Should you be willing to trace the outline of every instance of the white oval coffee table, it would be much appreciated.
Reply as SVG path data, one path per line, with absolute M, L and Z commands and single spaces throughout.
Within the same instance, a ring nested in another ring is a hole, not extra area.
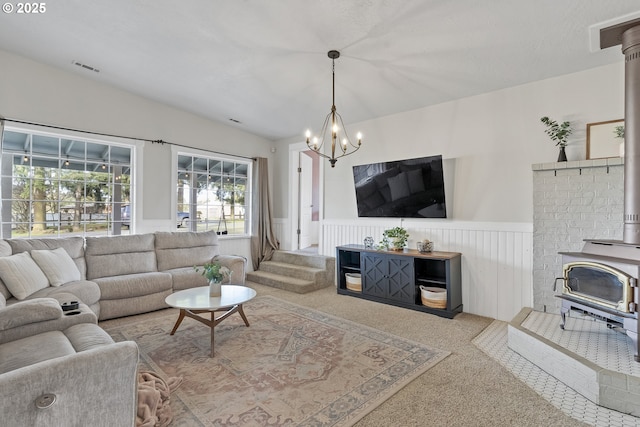
M 211 331 L 211 357 L 214 357 L 214 330 L 216 325 L 237 311 L 244 321 L 245 325 L 248 327 L 249 323 L 243 311 L 242 304 L 247 302 L 256 296 L 256 292 L 251 288 L 245 286 L 233 285 L 221 285 L 221 296 L 217 297 L 209 297 L 209 286 L 191 288 L 175 292 L 165 298 L 165 301 L 169 306 L 180 309 L 179 316 L 170 334 L 173 335 L 186 316 L 194 319 L 210 327 Z M 197 314 L 210 312 L 211 316 L 210 320 Z M 214 312 L 225 312 L 216 318 Z

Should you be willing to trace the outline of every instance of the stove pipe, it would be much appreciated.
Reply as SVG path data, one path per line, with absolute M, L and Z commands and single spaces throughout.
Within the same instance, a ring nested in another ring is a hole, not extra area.
M 625 57 L 625 98 L 624 171 L 624 218 L 623 239 L 624 243 L 640 245 L 640 24 L 624 31 L 622 35 L 622 52 Z

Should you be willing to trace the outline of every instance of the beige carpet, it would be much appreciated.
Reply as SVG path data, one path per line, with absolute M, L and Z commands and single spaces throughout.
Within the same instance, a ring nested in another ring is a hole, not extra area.
M 138 316 L 116 322 L 106 322 L 101 325 L 118 341 L 127 339 L 137 341 L 141 351 L 141 367 L 155 371 L 164 377 L 183 377 L 182 386 L 171 396 L 175 425 L 256 426 L 294 426 L 298 425 L 343 426 L 352 425 L 403 387 L 447 356 L 448 352 L 430 348 L 426 345 L 270 296 L 260 296 L 245 305 L 245 312 L 252 326 L 246 327 L 239 315 L 234 315 L 216 327 L 215 358 L 209 358 L 209 329 L 187 317 L 173 337 L 169 333 L 177 317 L 177 310 L 166 310 L 150 316 Z

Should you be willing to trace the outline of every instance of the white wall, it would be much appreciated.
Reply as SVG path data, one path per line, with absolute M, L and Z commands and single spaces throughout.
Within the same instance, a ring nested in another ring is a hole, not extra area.
M 619 63 L 381 118 L 346 126 L 350 132 L 363 131 L 363 146 L 358 153 L 339 160 L 333 169 L 325 165 L 324 210 L 321 247 L 324 255 L 334 255 L 333 244 L 361 243 L 358 227 L 364 220 L 357 218 L 352 165 L 440 154 L 454 167 L 453 179 L 446 181 L 451 197 L 447 199 L 448 209 L 452 214 L 447 220 L 413 220 L 406 222 L 416 235 L 426 233 L 446 240 L 435 245 L 463 253 L 463 266 L 465 311 L 506 320 L 523 305 L 532 302 L 531 235 L 533 217 L 532 164 L 555 162 L 559 150 L 548 138 L 539 119 L 546 115 L 558 121 L 570 120 L 575 129 L 567 149 L 568 160 L 584 159 L 586 155 L 586 123 L 623 118 L 624 109 L 624 65 L 622 53 Z M 274 174 L 274 210 L 281 223 L 288 218 L 287 173 Z M 303 141 L 301 137 L 279 141 L 275 168 L 283 172 L 288 169 L 287 145 Z M 379 220 L 384 227 L 399 225 L 399 220 Z M 500 291 L 524 296 L 520 298 L 499 298 Z M 469 233 L 474 236 L 490 235 L 492 239 L 464 237 Z M 454 238 L 448 238 L 450 229 L 460 230 Z M 352 229 L 351 241 L 343 241 L 349 234 Z M 512 259 L 514 249 L 519 259 Z M 350 112 L 342 111 L 347 120 Z M 381 235 L 372 235 L 377 242 Z
M 356 154 L 340 159 L 334 168 L 325 167 L 325 219 L 357 217 L 351 165 L 439 154 L 455 161 L 455 173 L 453 193 L 453 219 L 471 221 L 508 222 L 532 222 L 532 183 L 531 164 L 553 162 L 557 159 L 558 149 L 548 138 L 539 119 L 546 115 L 558 121 L 571 120 L 575 129 L 567 149 L 568 160 L 584 159 L 586 154 L 586 123 L 623 118 L 624 110 L 624 67 L 622 53 L 619 63 L 542 81 L 346 126 L 352 134 L 359 130 L 364 134 L 363 146 Z M 279 174 L 274 183 L 277 197 L 274 201 L 275 217 L 288 217 L 287 174 Z M 291 143 L 304 141 L 301 137 L 279 141 L 276 166 L 280 171 L 287 168 L 286 147 Z M 331 200 L 336 195 L 340 195 L 340 203 Z M 349 111 L 342 111 L 343 116 L 348 119 Z
M 97 132 L 165 141 L 202 149 L 249 157 L 257 156 L 271 158 L 272 142 L 247 132 L 122 91 L 101 83 L 97 80 L 87 78 L 77 72 L 69 72 L 35 62 L 0 49 L 0 115 L 8 119 L 15 119 Z M 145 142 L 139 152 L 138 189 L 144 189 L 136 193 L 136 233 L 173 229 L 175 224 L 172 220 L 171 194 L 176 190 L 171 178 L 171 146 Z M 236 253 L 249 256 L 248 239 L 245 243 L 236 241 L 221 245 L 223 252 L 228 245 Z M 7 121 L 6 126 L 20 126 Z

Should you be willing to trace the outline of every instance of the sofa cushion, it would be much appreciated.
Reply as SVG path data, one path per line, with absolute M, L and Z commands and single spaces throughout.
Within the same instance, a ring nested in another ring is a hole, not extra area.
M 107 300 L 122 299 L 154 294 L 163 291 L 172 289 L 172 280 L 170 274 L 162 272 L 150 272 L 152 273 L 121 275 L 119 276 L 105 277 L 95 280 L 100 289 L 101 301 Z
M 65 330 L 64 333 L 76 352 L 87 351 L 102 346 L 114 343 L 114 340 L 102 328 L 90 323 L 82 323 L 70 327 Z
M 18 299 L 22 300 L 39 290 L 49 286 L 49 282 L 47 278 L 35 262 L 27 252 L 23 252 L 18 254 L 6 257 L 0 257 L 0 276 L 12 295 Z
M 58 357 L 77 353 L 63 332 L 59 331 L 50 331 L 27 337 L 6 343 L 0 345 L 0 374 Z
M 194 267 L 185 267 L 181 268 L 173 269 L 165 271 L 172 275 L 172 287 L 174 292 L 180 290 L 204 286 L 208 286 L 208 280 L 201 274 L 202 268 L 199 273 L 192 268 Z
M 165 301 L 166 297 L 172 293 L 171 288 L 154 294 L 120 299 L 106 300 L 101 300 L 100 304 L 99 317 L 100 321 L 116 318 L 144 313 L 161 309 L 167 308 L 168 306 Z
M 22 301 L 0 310 L 0 331 L 18 327 L 29 324 L 44 322 L 57 319 L 63 315 L 60 304 L 56 300 L 48 298 L 38 298 L 32 300 Z
M 52 286 L 56 287 L 68 282 L 81 280 L 81 274 L 73 260 L 63 247 L 52 250 L 31 250 L 31 256 L 46 276 Z
M 139 235 L 119 236 L 87 237 L 85 255 L 87 266 L 87 279 L 91 280 L 99 278 L 157 271 L 157 267 L 153 234 L 141 234 Z
M 73 236 L 75 237 L 55 238 L 23 239 L 10 239 L 6 241 L 12 249 L 13 254 L 24 252 L 30 252 L 33 250 L 51 250 L 63 247 L 73 260 L 81 274 L 81 276 L 84 280 L 86 272 L 86 267 L 84 255 L 84 238 L 79 236 Z
M 90 306 L 98 302 L 101 296 L 100 289 L 96 283 L 92 281 L 81 280 L 79 281 L 70 282 L 58 287 L 48 287 L 38 291 L 31 295 L 31 298 L 36 298 L 47 297 L 54 298 L 61 302 L 68 302 L 72 300 L 78 300 Z M 67 296 L 70 294 L 74 295 L 71 299 Z M 62 297 L 58 297 L 58 295 L 62 295 Z
M 218 238 L 215 231 L 209 231 L 205 232 L 155 232 L 155 245 L 157 260 L 157 267 L 159 271 L 163 271 L 183 267 L 192 267 L 196 265 L 200 266 L 210 261 L 214 256 L 219 254 Z
M 64 330 L 76 324 L 84 323 L 97 324 L 97 314 L 90 309 L 87 305 L 80 303 L 78 308 L 79 314 L 73 315 L 65 315 L 58 300 L 51 298 L 37 298 L 18 302 L 0 310 L 0 345 L 12 341 L 46 332 Z M 65 301 L 77 300 L 76 296 L 69 294 L 63 294 L 68 296 Z

